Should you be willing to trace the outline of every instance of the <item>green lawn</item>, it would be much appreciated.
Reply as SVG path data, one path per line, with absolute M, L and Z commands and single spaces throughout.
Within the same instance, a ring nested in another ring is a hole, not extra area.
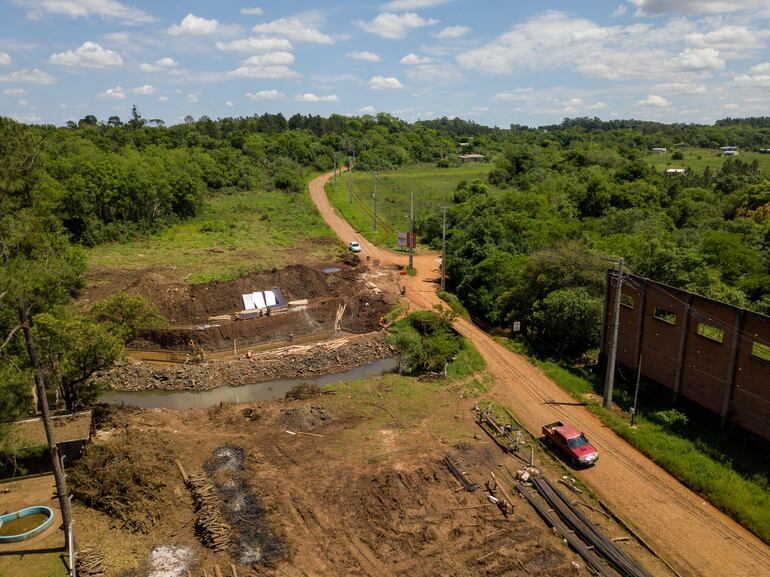
M 395 247 L 398 232 L 408 232 L 410 192 L 414 192 L 414 203 L 415 217 L 428 211 L 438 210 L 442 206 L 451 203 L 454 190 L 461 180 L 481 179 L 485 182 L 492 165 L 479 163 L 450 168 L 437 168 L 433 166 L 417 166 L 380 173 L 377 178 L 377 233 L 373 229 L 373 211 L 372 194 L 374 190 L 374 176 L 370 173 L 353 172 L 353 203 L 351 207 L 348 189 L 349 174 L 338 175 L 336 188 L 330 180 L 327 186 L 327 193 L 332 203 L 348 221 L 365 237 L 379 246 Z
M 213 279 L 227 280 L 252 272 L 309 260 L 326 261 L 338 255 L 342 247 L 318 214 L 307 193 L 289 193 L 274 191 L 255 191 L 208 199 L 199 217 L 170 227 L 160 232 L 125 243 L 111 243 L 98 246 L 88 251 L 89 268 L 94 269 L 138 269 L 155 266 L 174 266 L 179 274 L 190 282 L 206 282 Z
M 713 173 L 719 171 L 727 157 L 721 156 L 719 150 L 715 149 L 689 148 L 670 148 L 666 154 L 658 154 L 650 153 L 644 159 L 652 164 L 656 170 L 661 172 L 669 168 L 680 168 L 687 167 L 697 173 L 701 173 L 708 166 Z M 746 162 L 751 162 L 755 159 L 759 161 L 761 167 L 766 171 L 770 171 L 770 154 L 761 154 L 757 152 L 741 151 L 736 158 Z M 684 152 L 684 160 L 672 160 L 672 153 L 677 150 Z
M 673 408 L 670 402 L 670 395 L 663 393 L 658 385 L 642 382 L 639 393 L 638 410 L 634 429 L 630 425 L 630 414 L 627 409 L 632 405 L 634 384 L 617 380 L 614 399 L 618 409 L 610 411 L 600 406 L 598 393 L 603 389 L 603 377 L 588 369 L 575 369 L 550 360 L 545 361 L 530 357 L 548 376 L 578 400 L 582 401 L 611 429 L 678 479 L 749 529 L 766 542 L 770 544 L 770 456 L 759 447 L 747 442 L 739 432 L 720 432 L 718 419 L 695 406 Z M 520 341 L 498 338 L 498 342 L 520 354 L 529 353 Z

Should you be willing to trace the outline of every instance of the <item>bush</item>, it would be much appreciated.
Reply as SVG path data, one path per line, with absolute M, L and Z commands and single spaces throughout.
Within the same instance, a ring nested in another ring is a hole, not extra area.
M 400 350 L 401 360 L 401 372 L 409 373 L 428 372 L 443 372 L 447 364 L 461 351 L 462 339 L 452 328 L 454 314 L 437 307 L 434 311 L 420 311 L 411 314 L 395 324 L 391 329 L 389 341 Z
M 91 311 L 91 315 L 97 321 L 108 325 L 111 333 L 121 338 L 125 344 L 136 338 L 140 329 L 158 328 L 166 325 L 167 321 L 156 308 L 149 304 L 144 298 L 137 296 L 131 296 L 123 292 L 114 295 L 95 304 Z
M 572 358 L 578 358 L 599 344 L 601 329 L 601 319 L 602 305 L 600 300 L 591 296 L 585 288 L 579 287 L 558 290 L 551 292 L 539 303 L 533 315 L 529 333 L 534 348 L 546 355 L 554 353 Z

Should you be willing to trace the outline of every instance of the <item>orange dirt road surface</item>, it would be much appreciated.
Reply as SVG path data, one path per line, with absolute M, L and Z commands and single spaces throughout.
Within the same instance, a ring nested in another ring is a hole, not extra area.
M 754 535 L 682 484 L 603 425 L 599 419 L 586 408 L 574 405 L 574 399 L 524 357 L 507 350 L 470 322 L 459 317 L 454 327 L 475 345 L 486 361 L 488 372 L 496 379 L 491 395 L 513 411 L 524 426 L 537 436 L 543 424 L 557 420 L 567 420 L 584 432 L 602 455 L 597 466 L 573 473 L 585 483 L 622 519 L 630 526 L 668 563 L 683 577 L 735 577 L 739 576 L 770 577 L 770 548 Z M 325 184 L 333 175 L 329 173 L 313 179 L 309 185 L 311 197 L 321 216 L 344 243 L 358 239 L 362 249 L 361 255 L 386 264 L 406 265 L 406 257 L 374 246 L 355 230 L 332 206 L 325 192 Z M 439 260 L 437 253 L 419 252 L 413 260 L 418 275 L 407 278 L 406 296 L 416 308 L 430 308 L 443 302 L 436 295 Z M 546 400 L 568 404 L 544 404 Z

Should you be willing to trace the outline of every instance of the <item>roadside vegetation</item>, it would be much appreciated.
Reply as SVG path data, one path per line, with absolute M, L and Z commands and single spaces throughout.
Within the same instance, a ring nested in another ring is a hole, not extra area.
M 770 544 L 770 456 L 763 449 L 760 441 L 751 442 L 739 431 L 720 432 L 718 418 L 695 406 L 689 404 L 684 410 L 681 403 L 675 408 L 655 383 L 642 381 L 633 428 L 630 424 L 630 410 L 632 406 L 635 383 L 633 379 L 616 381 L 614 400 L 618 408 L 610 410 L 601 407 L 603 380 L 591 367 L 577 368 L 553 359 L 543 360 L 531 355 L 531 351 L 521 342 L 505 338 L 497 338 L 503 345 L 517 353 L 528 354 L 543 372 L 599 417 L 603 423 L 679 480 L 749 529 L 766 542 Z

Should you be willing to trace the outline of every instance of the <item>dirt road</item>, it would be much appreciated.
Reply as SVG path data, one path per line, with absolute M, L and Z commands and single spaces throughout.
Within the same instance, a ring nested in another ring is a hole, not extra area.
M 498 401 L 510 407 L 531 432 L 538 434 L 543 423 L 561 419 L 569 421 L 584 431 L 601 453 L 599 464 L 589 470 L 575 472 L 577 476 L 594 490 L 615 512 L 631 526 L 683 577 L 708 576 L 770 576 L 770 549 L 762 541 L 679 482 L 608 429 L 584 407 L 543 403 L 549 401 L 571 403 L 575 400 L 521 356 L 508 351 L 471 323 L 460 318 L 456 324 L 457 330 L 472 341 L 486 360 L 488 370 L 497 380 L 492 394 Z M 359 240 L 363 255 L 384 264 L 406 264 L 406 257 L 375 247 L 353 229 L 330 204 L 323 186 L 332 177 L 331 172 L 310 182 L 310 195 L 325 221 L 343 241 Z M 439 262 L 436 253 L 421 253 L 415 257 L 416 277 L 408 277 L 406 297 L 418 308 L 428 308 L 441 303 L 435 293 Z

